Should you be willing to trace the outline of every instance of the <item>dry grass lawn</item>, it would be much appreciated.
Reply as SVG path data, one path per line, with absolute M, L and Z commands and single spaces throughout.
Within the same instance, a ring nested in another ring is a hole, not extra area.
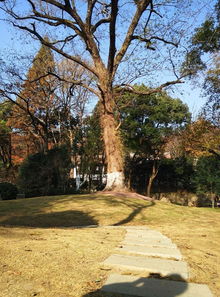
M 103 296 L 98 293 L 92 294 L 101 287 L 110 271 L 102 269 L 99 264 L 112 253 L 115 246 L 122 240 L 124 233 L 123 229 L 101 228 L 63 228 L 67 227 L 93 225 L 144 225 L 162 232 L 169 237 L 177 244 L 190 267 L 190 281 L 208 284 L 215 297 L 220 297 L 220 211 L 215 209 L 193 208 L 158 202 L 145 201 L 139 199 L 99 194 L 92 195 L 78 195 L 59 196 L 24 199 L 13 201 L 0 201 L 0 297 L 28 297 L 32 296 L 43 297 L 76 297 Z

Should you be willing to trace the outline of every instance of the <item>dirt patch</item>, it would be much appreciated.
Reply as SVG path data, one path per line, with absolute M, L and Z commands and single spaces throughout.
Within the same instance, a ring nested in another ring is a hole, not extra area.
M 0 288 L 0 297 L 29 297 L 33 296 L 42 297 L 75 297 L 82 296 L 101 287 L 108 274 L 108 270 L 101 270 L 100 263 L 112 253 L 113 249 L 118 243 L 122 239 L 124 231 L 120 230 L 99 228 L 81 229 L 43 229 L 6 228 L 0 227 L 0 240 L 1 244 L 0 255 L 0 273 L 1 277 Z
M 101 192 L 97 192 L 97 194 L 99 194 L 104 195 L 102 196 L 109 195 L 114 197 L 131 198 L 140 199 L 148 201 L 152 201 L 155 199 L 150 197 L 149 197 L 133 192 L 125 192 L 121 191 L 121 192 L 108 191 L 105 191 Z

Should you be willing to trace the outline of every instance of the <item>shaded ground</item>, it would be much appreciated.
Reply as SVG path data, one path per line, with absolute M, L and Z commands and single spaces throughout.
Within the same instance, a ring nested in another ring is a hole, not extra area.
M 25 282 L 37 282 L 40 288 L 46 286 L 50 293 L 41 292 L 34 296 L 48 297 L 53 296 L 57 297 L 82 296 L 97 291 L 104 281 L 101 277 L 107 275 L 108 271 L 103 271 L 96 268 L 99 262 L 106 258 L 113 248 L 122 237 L 122 231 L 111 230 L 107 231 L 100 228 L 91 229 L 64 230 L 60 228 L 81 225 L 145 225 L 161 232 L 171 238 L 173 242 L 177 244 L 190 267 L 191 275 L 189 279 L 193 282 L 208 284 L 215 297 L 220 297 L 220 211 L 210 209 L 185 207 L 159 202 L 141 200 L 134 197 L 127 198 L 123 196 L 97 193 L 93 195 L 41 197 L 42 198 L 23 199 L 15 201 L 0 201 L 0 237 L 1 247 L 0 252 L 1 268 L 3 283 L 10 287 L 11 296 L 4 293 L 0 287 L 0 297 L 23 297 L 35 295 L 25 295 L 23 290 L 20 295 L 15 294 L 16 283 L 25 287 Z M 28 267 L 26 275 L 21 274 L 23 267 Z M 57 229 L 40 229 L 54 226 Z M 45 268 L 45 276 L 39 271 Z M 14 225 L 18 228 L 9 228 Z M 30 230 L 29 226 L 36 228 Z M 108 236 L 103 234 L 109 232 Z M 41 280 L 37 280 L 39 275 Z

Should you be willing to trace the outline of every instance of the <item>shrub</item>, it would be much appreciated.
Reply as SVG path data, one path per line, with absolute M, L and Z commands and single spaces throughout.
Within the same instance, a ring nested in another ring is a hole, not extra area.
M 16 199 L 16 198 L 18 191 L 16 186 L 10 183 L 6 182 L 2 183 L 0 183 L 0 193 L 2 200 L 9 200 Z
M 40 153 L 29 155 L 27 159 L 21 164 L 19 174 L 19 185 L 20 189 L 24 192 L 26 197 L 42 196 L 47 195 L 64 194 L 67 186 L 70 160 L 69 154 L 66 147 L 56 147 L 45 153 Z

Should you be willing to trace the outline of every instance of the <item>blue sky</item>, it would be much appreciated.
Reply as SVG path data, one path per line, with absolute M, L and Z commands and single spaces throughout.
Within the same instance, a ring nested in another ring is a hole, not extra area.
M 20 37 L 21 35 L 17 33 L 17 30 L 12 28 L 4 22 L 0 21 L 0 51 L 2 60 L 7 59 L 8 54 L 15 49 L 21 54 L 27 51 L 31 52 L 33 55 L 39 47 L 39 42 L 32 43 L 30 39 L 24 37 Z M 185 83 L 174 87 L 172 92 L 170 93 L 172 97 L 180 98 L 183 102 L 187 104 L 194 117 L 195 118 L 204 103 L 206 99 L 202 95 L 202 91 L 199 87 L 192 83 L 186 80 Z M 1 12 L 0 15 L 1 18 Z

